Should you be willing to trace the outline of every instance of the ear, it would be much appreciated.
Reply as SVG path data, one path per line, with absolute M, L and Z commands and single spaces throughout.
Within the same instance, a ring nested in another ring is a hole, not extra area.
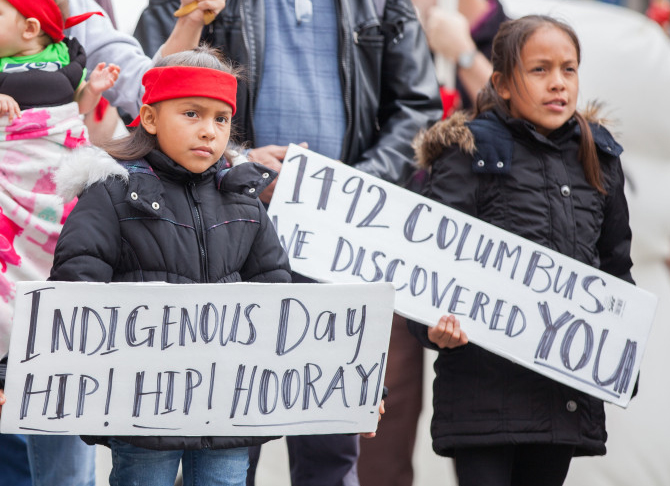
M 511 96 L 510 90 L 507 82 L 503 80 L 502 72 L 496 71 L 491 75 L 491 80 L 494 88 L 500 97 L 505 100 L 510 100 Z
M 31 40 L 37 37 L 41 34 L 41 25 L 38 19 L 30 17 L 25 20 L 24 27 L 23 36 L 25 40 Z
M 157 110 L 155 106 L 145 104 L 140 107 L 140 112 L 139 114 L 142 125 L 147 132 L 155 136 L 157 132 L 156 124 L 157 120 Z

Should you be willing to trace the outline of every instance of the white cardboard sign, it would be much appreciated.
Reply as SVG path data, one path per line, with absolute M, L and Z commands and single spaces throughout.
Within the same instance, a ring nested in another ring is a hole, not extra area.
M 6 387 L 7 402 L 2 411 L 1 432 L 31 434 L 244 436 L 352 433 L 376 430 L 393 310 L 394 288 L 389 284 L 201 284 L 197 285 L 24 282 L 17 285 L 16 309 L 11 339 Z
M 436 325 L 440 316 L 450 313 L 458 317 L 472 342 L 540 373 L 597 397 L 624 407 L 629 403 L 658 300 L 653 294 L 603 272 L 477 219 L 298 146 L 291 146 L 285 158 L 269 211 L 295 271 L 318 280 L 332 282 L 392 282 L 396 289 L 396 312 L 425 325 Z

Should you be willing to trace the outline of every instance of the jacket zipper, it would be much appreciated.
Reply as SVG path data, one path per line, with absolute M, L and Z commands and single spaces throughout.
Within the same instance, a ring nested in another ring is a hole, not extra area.
M 199 209 L 200 200 L 197 196 L 195 182 L 189 182 L 187 192 L 190 208 L 191 206 L 194 221 L 196 237 L 200 256 L 201 283 L 209 283 L 207 256 L 205 245 L 205 238 L 202 219 Z

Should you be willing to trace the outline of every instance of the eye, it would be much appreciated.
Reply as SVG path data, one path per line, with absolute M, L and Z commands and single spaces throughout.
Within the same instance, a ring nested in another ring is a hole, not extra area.
M 184 114 L 186 117 L 193 118 L 197 117 L 197 113 L 194 111 L 191 110 L 184 112 Z
M 216 118 L 216 122 L 221 124 L 225 124 L 229 123 L 229 118 L 225 116 L 220 116 Z

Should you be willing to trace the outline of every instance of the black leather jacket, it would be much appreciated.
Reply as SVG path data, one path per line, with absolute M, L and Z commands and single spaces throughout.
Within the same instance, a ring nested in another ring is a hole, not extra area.
M 389 0 L 385 2 L 383 17 L 377 16 L 376 5 L 384 3 L 373 0 L 336 0 L 336 10 L 339 21 L 339 61 L 347 124 L 342 147 L 342 160 L 366 172 L 394 183 L 404 181 L 411 171 L 413 154 L 411 143 L 418 130 L 430 126 L 441 117 L 441 104 L 433 65 L 424 35 L 410 0 Z M 234 120 L 239 140 L 254 143 L 253 113 L 263 66 L 265 37 L 264 33 L 265 17 L 264 0 L 228 0 L 225 8 L 212 24 L 203 29 L 202 40 L 221 50 L 234 61 L 245 67 L 248 82 L 239 84 L 236 115 Z M 151 0 L 137 23 L 135 35 L 149 56 L 153 55 L 170 34 L 175 22 L 174 12 L 179 6 L 179 0 Z

